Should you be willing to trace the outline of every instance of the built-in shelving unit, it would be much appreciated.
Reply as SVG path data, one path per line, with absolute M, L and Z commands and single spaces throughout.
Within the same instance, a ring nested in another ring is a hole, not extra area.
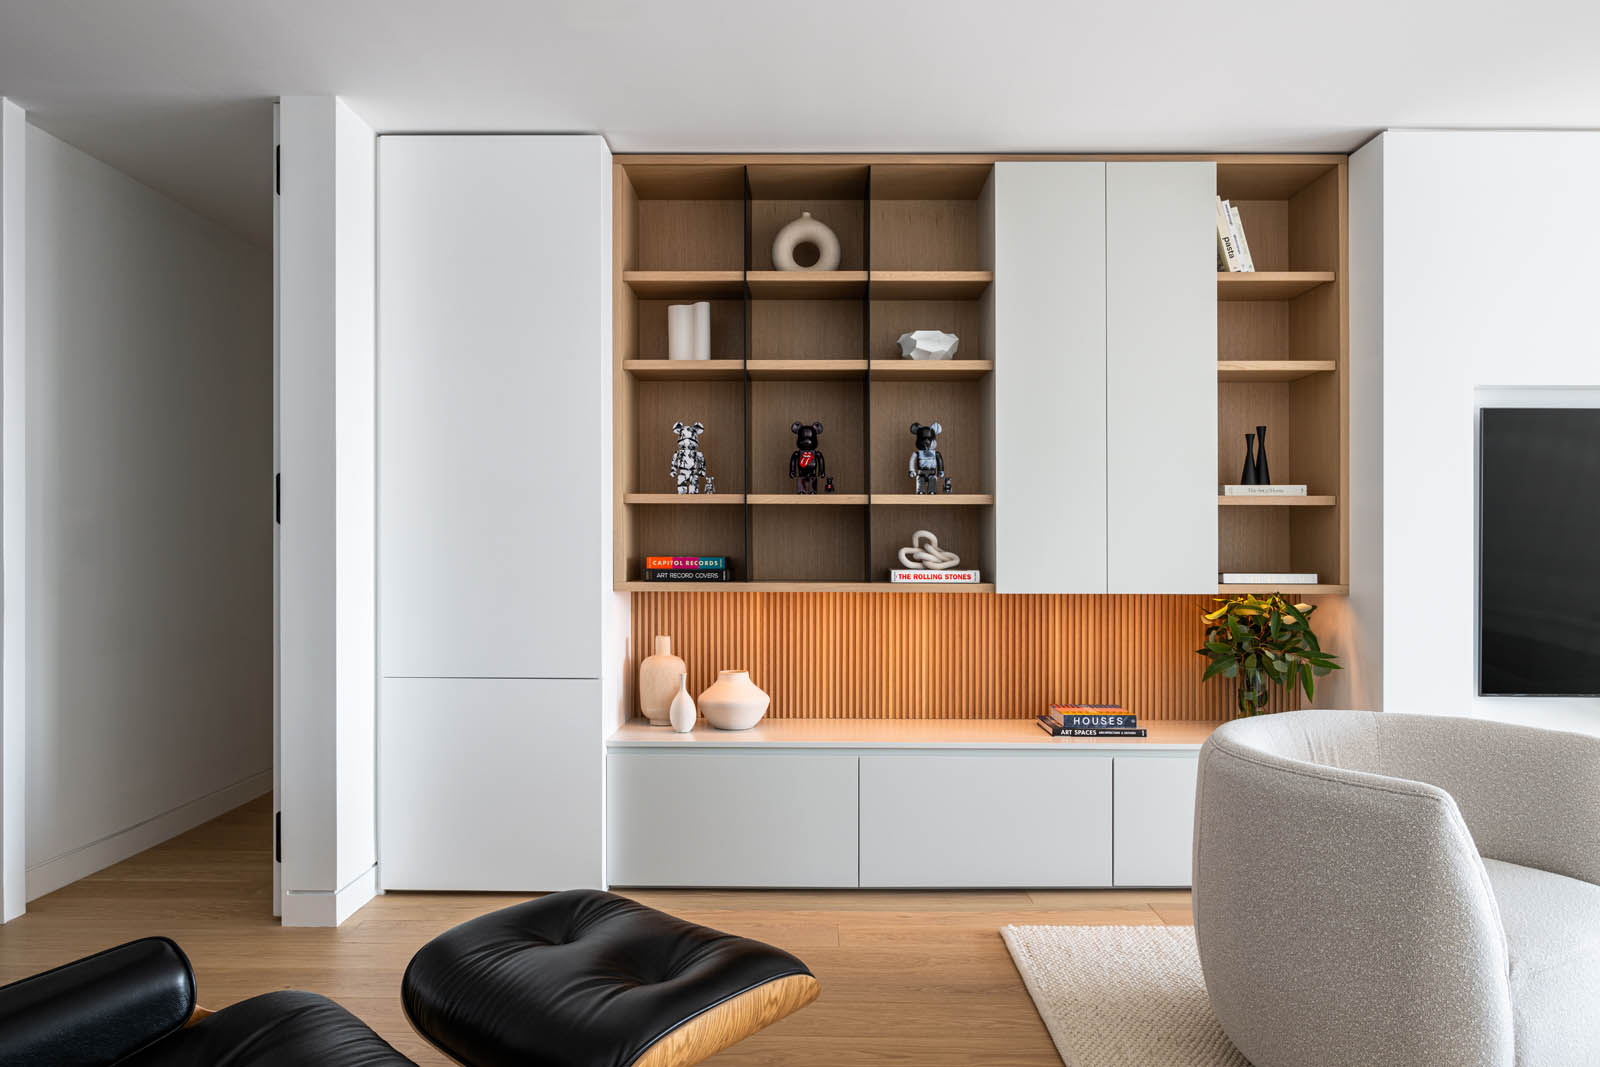
M 1218 274 L 1218 484 L 1239 482 L 1244 455 L 1244 434 L 1267 425 L 1267 453 L 1274 483 L 1307 484 L 1307 497 L 1218 497 L 1219 572 L 1315 572 L 1320 584 L 1277 589 L 1293 595 L 1342 594 L 1348 590 L 1347 277 L 1346 165 L 1341 158 L 1236 157 L 1217 164 L 1217 192 L 1240 210 L 1257 272 Z M 1251 586 L 1219 585 L 1223 594 L 1269 591 Z
M 928 586 L 892 585 L 887 574 L 915 529 L 933 529 L 966 566 L 992 570 L 992 403 L 986 380 L 993 372 L 989 293 L 994 277 L 984 210 L 993 165 L 986 162 L 881 163 L 858 159 L 680 161 L 657 157 L 618 162 L 615 171 L 616 587 L 631 591 L 828 591 L 929 592 Z M 770 258 L 776 232 L 804 211 L 828 225 L 840 240 L 841 262 L 831 271 L 779 271 Z M 644 556 L 691 553 L 729 556 L 737 582 L 666 586 L 641 581 Z M 667 304 L 710 300 L 713 360 L 666 360 Z M 716 495 L 676 495 L 669 470 L 675 420 L 706 425 L 700 445 L 717 485 Z M 940 446 L 957 494 L 909 494 L 913 422 L 942 424 Z M 820 444 L 835 491 L 799 496 L 788 474 L 795 422 L 822 422 Z M 900 359 L 897 338 L 911 329 L 946 329 L 962 338 L 956 359 L 923 362 Z M 993 592 L 988 582 L 938 587 L 937 593 Z

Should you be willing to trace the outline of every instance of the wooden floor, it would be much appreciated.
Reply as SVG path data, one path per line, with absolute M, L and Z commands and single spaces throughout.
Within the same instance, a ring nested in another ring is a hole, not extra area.
M 997 932 L 1005 924 L 1188 924 L 1192 919 L 1187 891 L 990 891 L 934 892 L 842 890 L 834 891 L 640 891 L 627 894 L 685 918 L 782 946 L 805 960 L 823 984 L 818 1002 L 710 1061 L 722 1067 L 741 1065 L 1051 1065 L 1061 1064 Z M 523 898 L 488 894 L 393 893 L 375 899 L 338 929 L 283 929 L 270 914 L 269 801 L 264 797 L 165 844 L 31 903 L 26 915 L 0 928 L 0 982 L 6 982 L 138 936 L 161 934 L 176 939 L 195 963 L 201 1003 L 215 1009 L 252 995 L 283 988 L 311 989 L 336 999 L 420 1064 L 446 1062 L 412 1034 L 401 1012 L 398 989 L 403 968 L 418 946 L 453 924 Z

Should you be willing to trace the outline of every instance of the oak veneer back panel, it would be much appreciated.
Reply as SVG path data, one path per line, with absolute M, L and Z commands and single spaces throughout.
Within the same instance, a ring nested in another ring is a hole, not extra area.
M 651 592 L 633 594 L 632 625 L 633 667 L 651 648 L 654 634 L 668 634 L 689 668 L 691 693 L 698 694 L 714 680 L 717 669 L 746 668 L 771 697 L 774 717 L 867 718 L 1030 718 L 1054 700 L 1121 704 L 1132 713 L 1151 720 L 1214 720 L 1232 717 L 1232 683 L 1214 680 L 1201 685 L 1201 613 L 1216 603 L 1208 596 L 1025 595 L 981 596 L 956 594 Z M 1286 694 L 1274 691 L 1273 710 L 1286 708 Z

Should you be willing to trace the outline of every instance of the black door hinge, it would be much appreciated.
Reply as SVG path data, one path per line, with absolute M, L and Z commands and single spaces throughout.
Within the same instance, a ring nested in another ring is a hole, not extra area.
M 274 857 L 276 862 L 281 864 L 282 860 L 281 812 L 275 812 L 274 819 Z
M 275 496 L 274 507 L 274 523 L 281 526 L 281 473 L 275 474 L 274 481 L 274 492 Z
M 275 164 L 274 187 L 275 195 L 281 195 L 281 145 L 275 147 Z

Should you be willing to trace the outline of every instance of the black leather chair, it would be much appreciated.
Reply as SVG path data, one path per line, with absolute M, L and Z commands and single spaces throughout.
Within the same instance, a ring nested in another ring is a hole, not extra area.
M 169 938 L 151 937 L 127 943 L 0 988 L 0 1064 L 4 1067 L 211 1067 L 286 1067 L 303 1064 L 325 1067 L 397 1067 L 414 1064 L 344 1009 L 321 995 L 298 991 L 279 991 L 251 998 L 210 1014 L 195 1005 L 195 976 L 185 954 Z
M 701 1061 L 813 1001 L 820 985 L 800 960 L 773 946 L 699 926 L 609 893 L 579 890 L 552 894 L 470 920 L 429 941 L 413 958 L 400 984 L 404 1010 L 416 1031 L 456 1062 L 474 1067 L 684 1067 Z M 281 991 L 250 998 L 213 1013 L 197 1008 L 193 970 L 177 944 L 153 936 L 111 949 L 0 988 L 0 1067 L 398 1067 L 413 1064 L 359 1020 L 325 997 L 309 992 Z

